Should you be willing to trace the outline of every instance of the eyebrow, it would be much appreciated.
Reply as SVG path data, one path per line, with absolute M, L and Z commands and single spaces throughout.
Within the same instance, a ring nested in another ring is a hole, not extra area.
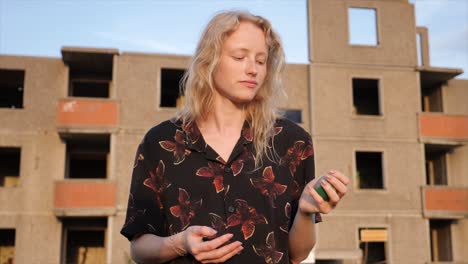
M 250 50 L 246 48 L 236 48 L 231 51 L 234 52 L 241 50 L 239 51 L 242 51 L 248 52 Z M 258 55 L 262 55 L 266 56 L 269 55 L 265 52 L 260 52 L 256 54 Z

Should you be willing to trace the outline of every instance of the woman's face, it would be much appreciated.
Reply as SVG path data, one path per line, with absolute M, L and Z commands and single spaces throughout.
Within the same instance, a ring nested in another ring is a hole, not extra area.
M 264 33 L 262 29 L 250 22 L 241 22 L 237 30 L 227 37 L 224 42 L 218 64 L 213 74 L 214 87 L 218 95 L 228 99 L 236 104 L 242 104 L 247 103 L 253 100 L 259 89 L 263 85 L 267 70 L 267 64 L 268 52 Z

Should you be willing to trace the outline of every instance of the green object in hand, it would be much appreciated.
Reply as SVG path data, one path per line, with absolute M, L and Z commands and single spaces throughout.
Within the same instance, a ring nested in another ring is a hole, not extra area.
M 329 197 L 327 193 L 321 184 L 322 181 L 326 181 L 326 177 L 324 176 L 322 176 L 316 183 L 314 187 L 314 188 L 317 192 L 325 201 L 329 201 Z M 330 183 L 329 183 L 332 188 L 335 189 Z
M 315 188 L 315 189 L 320 196 L 326 201 L 329 201 L 329 197 L 326 192 L 322 186 L 319 186 Z

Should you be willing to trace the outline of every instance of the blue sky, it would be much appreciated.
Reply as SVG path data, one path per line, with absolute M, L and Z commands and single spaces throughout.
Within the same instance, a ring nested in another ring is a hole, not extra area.
M 0 54 L 26 55 L 60 57 L 60 47 L 67 46 L 110 47 L 125 51 L 149 52 L 153 53 L 192 54 L 201 31 L 212 15 L 217 11 L 229 9 L 240 9 L 264 16 L 270 20 L 283 39 L 288 63 L 307 63 L 308 58 L 307 43 L 306 0 L 198 0 L 174 0 L 170 1 L 154 0 L 82 0 L 78 1 L 68 0 L 0 0 Z M 416 5 L 416 18 L 418 26 L 429 27 L 431 65 L 441 67 L 462 68 L 465 73 L 459 77 L 468 78 L 468 0 L 409 0 Z

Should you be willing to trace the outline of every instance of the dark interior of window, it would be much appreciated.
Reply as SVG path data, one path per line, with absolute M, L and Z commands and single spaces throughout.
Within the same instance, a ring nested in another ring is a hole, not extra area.
M 451 220 L 430 220 L 431 242 L 431 253 L 432 261 L 453 261 L 452 252 L 451 226 L 452 222 Z
M 432 185 L 448 185 L 447 179 L 446 168 L 446 157 L 444 152 L 426 152 L 426 163 L 425 161 L 426 169 L 426 180 L 427 184 Z
M 0 259 L 2 264 L 13 264 L 14 262 L 15 250 L 15 230 L 13 229 L 0 229 Z
M 70 75 L 69 92 L 69 96 L 78 97 L 86 97 L 105 98 L 109 98 L 109 94 L 111 79 L 112 77 L 105 74 L 93 73 L 85 73 L 81 72 L 71 71 Z
M 379 80 L 375 79 L 371 79 L 353 78 L 352 82 L 353 86 L 353 102 L 356 114 L 361 115 L 380 115 L 379 90 Z
M 170 69 L 163 68 L 161 71 L 161 98 L 160 107 L 177 107 L 177 99 L 180 95 L 180 83 L 185 71 L 186 70 L 180 69 Z
M 359 184 L 359 188 L 364 189 L 383 189 L 383 177 L 382 156 L 382 152 L 356 152 L 356 161 L 357 175 Z
M 0 246 L 14 246 L 15 244 L 15 229 L 0 229 Z
M 62 245 L 64 254 L 62 263 L 105 263 L 106 252 L 105 249 L 105 235 L 107 224 L 107 218 L 70 218 L 63 220 L 63 237 L 62 241 L 66 243 Z
M 107 158 L 110 148 L 110 139 L 109 135 L 74 135 L 66 139 L 67 158 L 66 175 L 67 178 L 107 178 Z
M 363 254 L 363 259 L 362 263 L 369 264 L 385 264 L 386 262 L 385 247 L 385 242 L 360 242 L 360 249 L 362 250 Z
M 14 70 L 0 69 L 0 108 L 23 108 L 24 81 L 25 71 L 23 70 Z
M 0 186 L 7 187 L 13 187 L 16 181 L 20 174 L 20 164 L 21 148 L 9 148 L 2 147 L 0 150 Z
M 439 86 L 428 89 L 422 89 L 421 93 L 422 97 L 422 111 L 425 112 L 443 112 L 442 90 Z
M 288 109 L 287 109 L 283 112 L 285 112 L 285 118 L 286 118 L 291 121 L 297 123 L 302 123 L 302 110 Z

